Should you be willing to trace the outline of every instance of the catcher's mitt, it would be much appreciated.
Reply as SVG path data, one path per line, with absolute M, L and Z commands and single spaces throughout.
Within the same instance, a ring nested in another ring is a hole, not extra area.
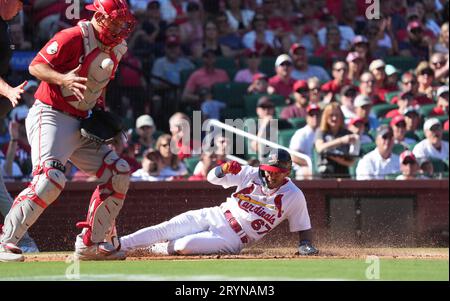
M 81 135 L 99 144 L 111 144 L 116 136 L 122 134 L 124 129 L 122 121 L 120 117 L 110 112 L 102 110 L 93 110 L 91 115 L 87 118 L 81 121 L 80 126 Z

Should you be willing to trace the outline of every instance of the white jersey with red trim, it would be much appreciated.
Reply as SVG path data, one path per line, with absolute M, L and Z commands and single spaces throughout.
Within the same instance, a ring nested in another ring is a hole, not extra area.
M 237 186 L 236 190 L 221 206 L 222 210 L 231 212 L 249 238 L 251 242 L 257 241 L 286 219 L 289 221 L 289 228 L 291 232 L 295 232 L 307 230 L 311 228 L 310 220 L 304 193 L 287 177 L 283 185 L 276 189 L 271 190 L 264 187 L 257 167 L 243 166 L 241 171 L 237 175 L 227 174 L 223 178 L 218 178 L 215 174 L 215 169 L 210 171 L 207 178 L 210 183 L 223 186 L 225 188 Z

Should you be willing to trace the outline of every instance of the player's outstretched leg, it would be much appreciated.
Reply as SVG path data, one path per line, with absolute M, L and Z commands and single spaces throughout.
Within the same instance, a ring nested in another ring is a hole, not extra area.
M 115 152 L 111 151 L 104 156 L 103 163 L 96 175 L 103 184 L 98 185 L 92 196 L 86 221 L 78 223 L 76 227 L 83 228 L 82 232 L 77 236 L 75 246 L 75 257 L 81 260 L 123 260 L 126 256 L 125 252 L 120 250 L 120 246 L 119 241 L 113 233 L 115 232 L 115 220 L 121 209 L 129 186 L 129 174 L 130 168 L 126 161 L 119 158 Z
M 22 250 L 16 245 L 27 231 L 35 222 L 45 209 L 47 207 L 56 200 L 65 185 L 66 181 L 64 173 L 65 169 L 61 162 L 54 160 L 46 160 L 43 164 L 34 171 L 34 177 L 30 185 L 17 196 L 5 220 L 3 228 L 3 232 L 0 238 L 0 261 L 24 261 Z

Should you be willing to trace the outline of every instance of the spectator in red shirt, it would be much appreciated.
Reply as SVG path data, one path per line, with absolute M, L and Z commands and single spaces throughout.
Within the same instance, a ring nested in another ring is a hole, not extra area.
M 449 87 L 447 86 L 442 86 L 440 87 L 439 87 L 436 94 L 437 98 L 437 103 L 436 105 L 430 113 L 429 116 L 439 116 L 448 115 L 449 103 Z
M 333 79 L 329 81 L 321 86 L 321 90 L 325 93 L 328 93 L 339 94 L 343 86 L 348 85 L 351 83 L 348 79 L 348 68 L 347 64 L 343 61 L 339 61 L 334 62 L 332 69 L 332 73 Z
M 375 79 L 375 78 L 372 73 L 368 72 L 366 72 L 361 75 L 359 88 L 360 92 L 363 96 L 367 96 L 372 101 L 372 105 L 382 104 L 385 103 L 378 95 L 376 92 Z
M 418 85 L 416 76 L 412 73 L 411 72 L 407 72 L 402 75 L 401 80 L 400 89 L 401 87 L 401 92 L 412 92 L 414 96 L 414 104 L 421 105 L 434 103 L 432 99 L 429 98 L 422 94 L 418 94 Z M 395 96 L 391 101 L 392 104 L 396 104 L 398 100 L 398 96 Z
M 372 60 L 372 55 L 370 50 L 369 43 L 368 39 L 364 36 L 360 35 L 357 36 L 356 35 L 352 42 L 352 47 L 350 51 L 358 53 L 360 58 L 362 58 L 364 62 L 364 69 L 368 68 L 369 65 Z
M 203 67 L 199 69 L 192 73 L 187 82 L 183 94 L 183 100 L 188 103 L 199 106 L 200 99 L 197 93 L 202 88 L 211 88 L 214 84 L 219 83 L 228 82 L 229 78 L 226 72 L 221 69 L 215 68 L 216 56 L 213 50 L 207 49 L 203 54 Z
M 268 80 L 269 80 L 268 76 L 262 73 L 258 73 L 253 76 L 253 80 L 249 87 L 248 86 L 247 92 L 250 94 L 273 94 L 269 92 L 273 92 L 273 88 L 269 87 Z
M 269 79 L 269 85 L 274 88 L 274 93 L 284 96 L 287 99 L 293 91 L 293 87 L 295 80 L 291 77 L 291 73 L 293 69 L 293 63 L 291 58 L 287 54 L 283 54 L 278 56 L 275 63 L 275 67 L 276 75 Z
M 396 90 L 396 88 L 390 87 L 387 84 L 387 76 L 385 70 L 386 65 L 384 61 L 380 59 L 379 59 L 372 61 L 369 67 L 369 71 L 374 75 L 375 81 L 375 88 L 377 92 L 378 97 L 384 102 L 385 100 L 385 94 L 390 92 Z
M 353 83 L 359 81 L 360 77 L 364 71 L 365 65 L 365 64 L 364 60 L 358 52 L 354 51 L 355 52 L 349 52 L 346 58 L 346 60 L 348 64 L 349 69 L 348 74 L 348 79 Z
M 405 111 L 407 107 L 414 105 L 414 94 L 411 92 L 404 92 L 399 95 L 397 103 L 398 107 L 399 108 L 390 111 L 386 114 L 385 118 L 394 118 L 395 116 L 402 115 Z
M 346 57 L 347 53 L 346 51 L 340 50 L 341 40 L 341 34 L 338 26 L 332 25 L 327 27 L 326 34 L 326 45 L 322 46 L 315 51 L 314 55 L 325 59 L 325 64 L 326 68 L 331 68 L 332 62 L 337 59 L 341 59 Z
M 294 97 L 295 103 L 290 105 L 283 109 L 280 115 L 280 118 L 285 119 L 293 118 L 306 117 L 307 113 L 306 109 L 308 105 L 309 89 L 307 81 L 303 80 L 300 80 L 294 83 L 293 90 L 295 91 L 292 93 L 293 99 Z
M 445 131 L 449 131 L 449 120 L 448 120 L 444 123 L 443 128 Z

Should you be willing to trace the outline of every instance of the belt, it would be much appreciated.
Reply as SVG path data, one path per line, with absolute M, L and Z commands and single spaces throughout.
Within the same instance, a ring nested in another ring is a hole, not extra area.
M 56 111 L 65 115 L 72 117 L 76 119 L 81 120 L 85 119 L 85 118 L 68 112 L 58 109 L 41 101 L 37 99 L 36 100 L 40 102 L 40 105 L 45 107 L 51 110 Z
M 244 231 L 241 226 L 229 210 L 228 210 L 224 212 L 224 214 L 226 219 L 230 225 L 231 228 L 237 233 L 241 240 L 244 244 L 249 242 L 249 238 L 248 237 Z

